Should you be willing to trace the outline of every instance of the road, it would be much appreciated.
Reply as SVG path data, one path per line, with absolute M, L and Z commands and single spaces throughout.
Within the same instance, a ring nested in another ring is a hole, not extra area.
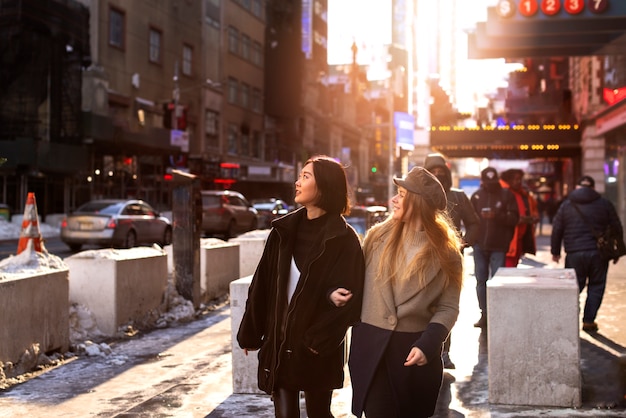
M 50 237 L 44 239 L 44 243 L 45 247 L 49 253 L 64 258 L 76 253 L 70 250 L 61 240 L 59 237 Z M 13 240 L 4 240 L 0 241 L 0 260 L 16 254 L 18 243 L 18 238 Z M 89 249 L 86 245 L 83 249 Z

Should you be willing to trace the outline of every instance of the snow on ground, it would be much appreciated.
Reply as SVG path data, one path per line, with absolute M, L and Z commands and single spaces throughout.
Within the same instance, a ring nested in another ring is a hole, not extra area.
M 2 218 L 0 218 L 0 240 L 7 239 L 19 239 L 22 227 L 21 223 L 15 222 L 9 222 Z M 39 227 L 41 235 L 45 238 L 47 237 L 58 236 L 60 232 L 60 229 L 45 223 L 39 223 Z
M 0 363 L 0 389 L 16 383 L 20 379 L 20 375 L 25 375 L 37 368 L 56 365 L 77 355 L 102 356 L 117 364 L 123 364 L 126 360 L 126 356 L 118 356 L 105 340 L 89 308 L 83 305 L 72 303 L 69 314 L 71 353 L 58 353 L 50 357 L 40 352 L 39 344 L 35 343 L 26 349 L 18 364 Z M 32 239 L 24 250 L 19 254 L 0 260 L 0 280 L 22 278 L 53 270 L 68 269 L 66 263 L 58 256 L 48 253 L 44 245 L 42 252 L 34 251 Z M 191 301 L 185 299 L 177 293 L 172 277 L 170 278 L 165 294 L 164 301 L 158 311 L 158 316 L 153 324 L 154 328 L 165 328 L 175 324 L 192 320 L 196 315 L 196 311 Z M 149 256 L 164 253 L 163 249 L 156 245 L 152 247 L 137 247 L 123 250 L 111 249 L 88 250 L 73 255 L 72 257 L 100 259 L 104 258 L 117 260 Z M 0 220 L 0 239 L 18 239 L 22 226 Z M 131 337 L 137 333 L 133 323 L 128 323 L 119 327 L 115 338 Z M 42 235 L 58 233 L 58 229 L 42 225 L 40 227 Z M 199 312 L 212 308 L 201 304 Z

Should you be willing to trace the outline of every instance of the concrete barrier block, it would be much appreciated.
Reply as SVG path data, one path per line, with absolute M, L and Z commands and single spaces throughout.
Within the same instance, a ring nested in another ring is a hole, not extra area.
M 57 350 L 61 352 L 67 351 L 69 347 L 69 273 L 67 269 L 36 273 L 29 276 L 6 274 L 4 278 L 0 279 L 0 362 L 7 362 L 18 363 L 22 354 L 34 344 L 39 344 L 40 352 L 44 353 Z
M 243 235 L 229 240 L 229 242 L 239 243 L 240 247 L 240 275 L 243 277 L 254 274 L 263 253 L 269 232 L 269 230 L 264 234 L 258 233 L 255 235 Z
M 501 268 L 487 284 L 488 330 L 488 362 L 489 402 L 497 404 L 569 407 L 579 407 L 581 403 L 581 390 L 578 287 L 574 269 L 512 268 Z
M 258 351 L 252 352 L 245 356 L 243 350 L 239 347 L 236 337 L 243 316 L 248 295 L 248 290 L 253 277 L 249 276 L 243 277 L 230 283 L 231 328 L 232 344 L 232 367 L 233 393 L 240 394 L 260 394 L 265 393 L 258 389 L 257 371 L 258 369 Z
M 201 281 L 202 300 L 206 302 L 225 295 L 229 292 L 229 286 L 231 282 L 240 278 L 240 247 L 238 243 L 231 243 L 216 239 L 210 240 L 201 240 L 200 256 L 201 267 L 200 269 Z
M 71 303 L 79 303 L 87 306 L 94 316 L 98 327 L 103 334 L 109 336 L 115 335 L 119 327 L 131 321 L 141 324 L 151 321 L 162 303 L 167 285 L 167 257 L 164 252 L 149 248 L 132 248 L 124 250 L 113 250 L 107 249 L 82 252 L 64 259 L 69 268 L 70 285 L 69 296 Z

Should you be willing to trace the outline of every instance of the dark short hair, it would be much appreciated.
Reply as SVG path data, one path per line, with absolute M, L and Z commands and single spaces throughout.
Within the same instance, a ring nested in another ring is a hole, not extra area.
M 317 155 L 307 160 L 304 165 L 311 163 L 313 167 L 313 173 L 319 194 L 317 198 L 316 206 L 324 210 L 329 213 L 338 214 L 349 214 L 350 204 L 348 194 L 347 179 L 344 167 L 337 161 L 325 155 Z

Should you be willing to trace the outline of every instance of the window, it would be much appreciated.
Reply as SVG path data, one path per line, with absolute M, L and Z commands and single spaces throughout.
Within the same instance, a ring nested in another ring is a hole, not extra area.
M 206 0 L 206 6 L 205 10 L 206 10 L 205 18 L 207 23 L 212 26 L 216 28 L 220 28 L 220 6 L 221 0 Z
M 150 62 L 155 63 L 161 63 L 161 55 L 162 35 L 161 31 L 150 27 L 149 34 L 149 58 Z
M 228 83 L 228 102 L 234 104 L 238 103 L 237 102 L 238 97 L 238 84 L 237 80 L 233 78 L 229 78 Z
M 215 148 L 219 147 L 219 114 L 213 111 L 207 110 L 205 113 L 205 145 L 206 149 L 210 147 Z
M 244 156 L 248 156 L 250 153 L 250 138 L 248 133 L 242 133 L 241 138 L 241 149 L 240 154 Z
M 184 46 L 183 44 L 183 49 L 182 70 L 183 74 L 188 76 L 192 75 L 192 62 L 193 50 L 191 46 L 186 44 Z
M 256 112 L 261 113 L 261 92 L 259 89 L 255 88 L 252 91 L 252 101 L 251 106 L 253 111 Z
M 243 34 L 241 38 L 241 54 L 244 59 L 249 60 L 250 58 L 251 40 L 249 36 L 244 34 Z
M 238 146 L 237 142 L 238 138 L 238 126 L 234 124 L 230 124 L 229 127 L 228 131 L 227 148 L 227 152 L 230 154 L 237 154 L 238 152 Z
M 116 47 L 120 48 L 124 48 L 124 41 L 125 19 L 125 14 L 121 11 L 117 9 L 110 8 L 109 13 L 109 44 Z
M 218 113 L 213 111 L 207 110 L 205 114 L 205 131 L 207 135 L 218 135 L 218 125 L 219 127 Z
M 251 156 L 255 158 L 261 158 L 262 146 L 261 138 L 262 138 L 261 132 L 257 131 L 254 131 L 253 134 L 251 146 Z
M 260 18 L 262 18 L 263 9 L 262 8 L 261 0 L 252 0 L 252 13 L 256 16 Z
M 241 93 L 241 101 L 240 103 L 242 107 L 247 108 L 248 108 L 249 104 L 249 100 L 250 88 L 248 84 L 242 83 L 240 87 Z
M 239 34 L 238 30 L 231 26 L 230 28 L 229 26 L 229 51 L 236 54 L 238 53 L 239 45 Z
M 261 66 L 262 64 L 262 51 L 261 44 L 257 42 L 254 42 L 252 49 L 252 62 L 256 65 Z

